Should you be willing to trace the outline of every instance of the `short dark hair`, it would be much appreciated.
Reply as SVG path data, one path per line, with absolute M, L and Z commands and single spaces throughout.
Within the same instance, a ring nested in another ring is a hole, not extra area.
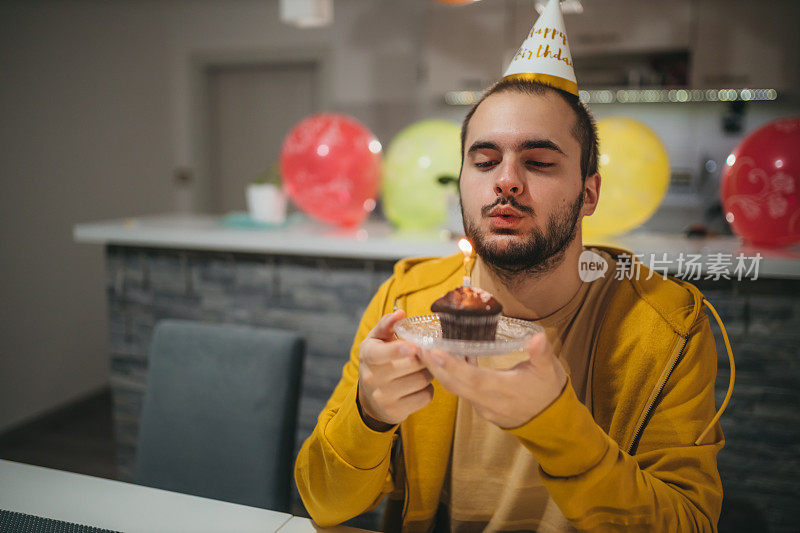
M 597 172 L 598 136 L 594 119 L 590 111 L 580 100 L 576 95 L 540 82 L 522 78 L 504 78 L 489 88 L 469 111 L 464 118 L 461 129 L 461 151 L 463 167 L 465 145 L 468 125 L 472 117 L 479 106 L 486 98 L 494 94 L 512 91 L 532 95 L 542 95 L 553 92 L 559 95 L 570 107 L 575 112 L 576 120 L 571 131 L 574 138 L 579 142 L 581 149 L 580 167 L 582 180 Z

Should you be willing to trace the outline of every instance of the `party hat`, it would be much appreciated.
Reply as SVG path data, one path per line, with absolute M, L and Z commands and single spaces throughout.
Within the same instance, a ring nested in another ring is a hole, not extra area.
M 522 78 L 541 82 L 577 95 L 578 89 L 575 76 L 563 18 L 558 0 L 550 0 L 512 60 L 505 73 L 503 78 Z

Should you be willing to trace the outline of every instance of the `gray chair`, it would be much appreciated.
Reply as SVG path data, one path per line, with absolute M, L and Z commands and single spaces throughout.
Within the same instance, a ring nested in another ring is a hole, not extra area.
M 134 481 L 143 485 L 231 502 L 289 512 L 291 471 L 293 463 L 297 409 L 305 346 L 304 340 L 298 334 L 285 330 L 173 320 L 163 320 L 155 328 L 149 356 L 149 368 L 141 422 Z

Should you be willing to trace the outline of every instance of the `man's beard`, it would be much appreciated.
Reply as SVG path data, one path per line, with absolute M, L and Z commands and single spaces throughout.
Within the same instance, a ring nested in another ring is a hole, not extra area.
M 477 222 L 468 218 L 464 212 L 462 202 L 461 209 L 466 236 L 472 243 L 477 253 L 492 271 L 496 273 L 504 282 L 511 283 L 525 276 L 539 276 L 554 269 L 563 259 L 568 246 L 574 239 L 577 233 L 579 217 L 583 202 L 583 192 L 581 192 L 572 204 L 552 214 L 546 224 L 546 234 L 536 227 L 524 240 L 511 242 L 503 246 L 490 242 L 486 235 L 480 228 Z M 485 206 L 480 210 L 483 217 L 497 205 L 508 205 L 529 216 L 535 216 L 532 208 L 519 204 L 515 197 L 499 197 L 493 204 Z M 494 229 L 493 234 L 515 234 L 516 230 Z

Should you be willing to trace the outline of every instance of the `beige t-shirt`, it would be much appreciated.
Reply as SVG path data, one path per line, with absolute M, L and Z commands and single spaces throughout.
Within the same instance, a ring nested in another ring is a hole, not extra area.
M 572 530 L 540 481 L 537 460 L 516 438 L 478 415 L 469 401 L 459 398 L 450 466 L 440 501 L 447 509 L 451 532 L 491 531 L 568 531 Z M 611 295 L 616 284 L 614 259 L 605 252 L 595 250 L 610 264 L 604 277 L 591 282 L 583 282 L 571 300 L 559 310 L 535 322 L 544 327 L 548 340 L 567 371 L 577 395 L 585 403 L 590 394 L 592 351 L 605 308 L 604 300 Z M 524 351 L 502 356 L 477 359 L 479 366 L 502 369 L 512 367 L 528 356 Z M 477 267 L 473 273 L 473 284 L 481 287 L 481 270 Z

